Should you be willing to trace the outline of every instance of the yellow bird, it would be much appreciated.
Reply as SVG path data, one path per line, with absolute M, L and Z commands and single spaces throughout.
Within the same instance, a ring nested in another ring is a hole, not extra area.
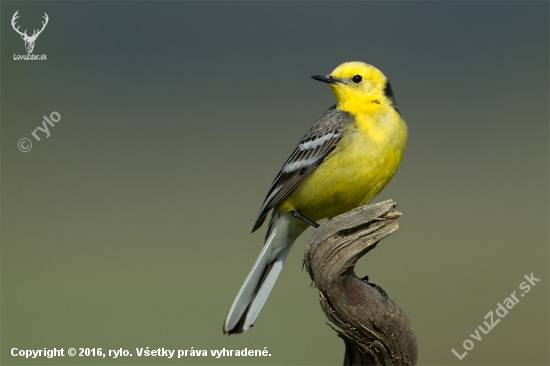
M 329 84 L 337 101 L 336 105 L 330 108 L 315 122 L 296 147 L 272 183 L 254 226 L 253 232 L 261 226 L 270 210 L 273 210 L 264 246 L 233 303 L 224 323 L 224 333 L 232 334 L 245 332 L 252 326 L 269 295 L 296 238 L 310 225 L 318 226 L 315 221 L 336 216 L 369 202 L 388 184 L 400 165 L 407 141 L 407 127 L 396 106 L 391 85 L 383 73 L 371 65 L 361 62 L 346 62 L 337 67 L 328 75 L 315 75 L 311 78 Z

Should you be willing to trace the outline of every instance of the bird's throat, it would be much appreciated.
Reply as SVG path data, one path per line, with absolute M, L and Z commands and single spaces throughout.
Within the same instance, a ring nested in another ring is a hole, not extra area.
M 353 90 L 347 90 L 340 88 L 337 86 L 333 87 L 331 86 L 337 102 L 337 109 L 354 114 L 376 113 L 388 108 L 386 100 L 380 95 L 360 93 Z

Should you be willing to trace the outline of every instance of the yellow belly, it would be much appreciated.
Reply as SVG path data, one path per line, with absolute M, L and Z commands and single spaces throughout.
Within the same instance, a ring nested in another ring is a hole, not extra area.
M 356 118 L 356 123 L 351 126 L 330 156 L 283 201 L 276 207 L 280 211 L 300 210 L 304 215 L 313 220 L 319 220 L 323 218 L 331 218 L 368 202 L 374 198 L 388 183 L 396 172 L 401 162 L 407 139 L 407 129 L 404 122 L 396 112 L 385 115 L 365 116 Z

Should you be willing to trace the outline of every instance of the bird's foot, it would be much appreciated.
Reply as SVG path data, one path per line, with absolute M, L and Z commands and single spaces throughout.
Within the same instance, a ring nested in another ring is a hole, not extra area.
M 301 214 L 300 211 L 296 210 L 292 210 L 291 212 L 293 216 L 301 220 L 314 227 L 314 228 L 318 228 L 320 225 L 312 220 Z
M 386 292 L 379 286 L 373 283 L 367 282 L 369 281 L 369 277 L 368 275 L 360 279 L 365 282 L 369 285 L 375 289 L 386 299 L 388 299 L 388 296 Z

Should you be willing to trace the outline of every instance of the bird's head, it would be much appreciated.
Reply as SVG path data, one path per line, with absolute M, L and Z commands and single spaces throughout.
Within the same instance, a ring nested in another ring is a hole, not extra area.
M 328 75 L 314 75 L 312 78 L 329 84 L 336 98 L 338 108 L 343 110 L 356 111 L 366 108 L 368 109 L 386 106 L 395 106 L 395 102 L 390 83 L 382 72 L 373 66 L 362 62 L 355 61 L 343 63 L 337 67 Z

